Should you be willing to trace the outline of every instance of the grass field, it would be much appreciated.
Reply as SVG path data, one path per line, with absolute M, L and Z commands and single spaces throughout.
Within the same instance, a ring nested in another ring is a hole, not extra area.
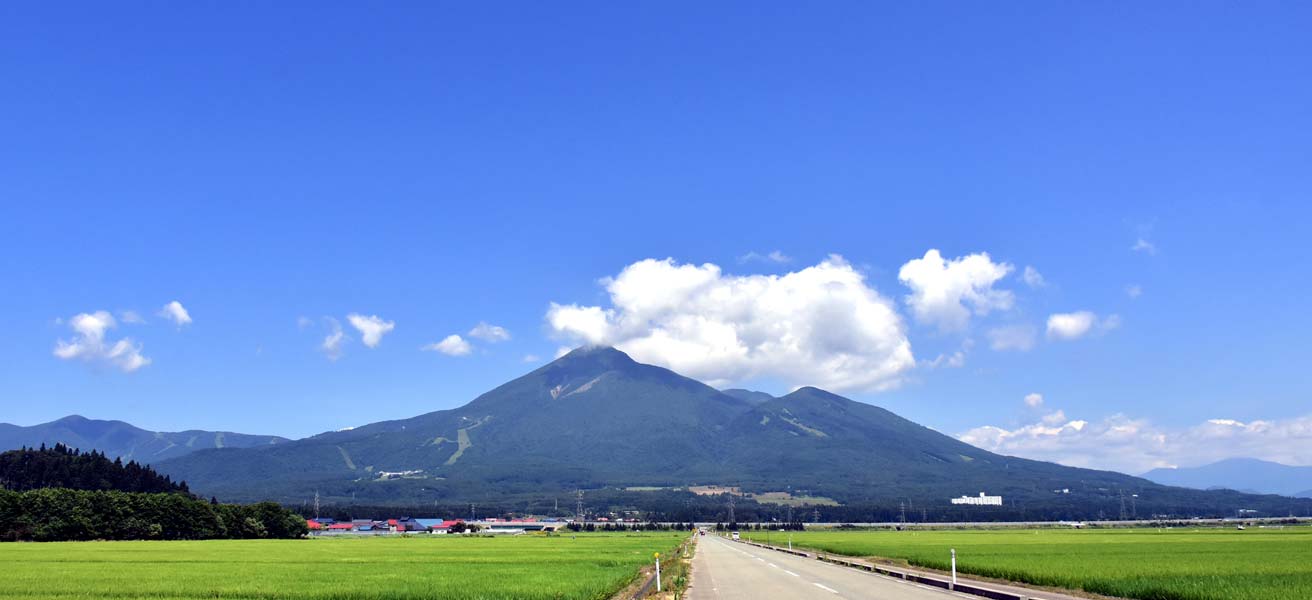
M 1021 582 L 1084 590 L 1101 594 L 1147 600 L 1312 600 L 1312 527 L 1281 529 L 1251 529 L 1244 531 L 1217 529 L 1190 529 L 1060 530 L 1056 529 L 941 531 L 813 531 L 793 533 L 793 544 L 851 556 L 903 559 L 915 565 L 946 570 L 949 566 L 949 548 L 958 550 L 958 571 Z M 770 538 L 775 544 L 786 543 L 787 533 L 772 532 Z M 745 537 L 764 542 L 765 532 L 742 532 Z
M 477 537 L 443 536 L 337 538 L 333 539 L 169 542 L 0 543 L 0 598 L 63 599 L 67 598 L 170 599 L 217 598 L 274 598 L 327 600 L 384 599 L 603 599 L 633 581 L 640 567 L 652 561 L 653 552 L 669 552 L 687 537 L 686 532 L 654 532 L 646 533 L 606 533 L 553 536 Z

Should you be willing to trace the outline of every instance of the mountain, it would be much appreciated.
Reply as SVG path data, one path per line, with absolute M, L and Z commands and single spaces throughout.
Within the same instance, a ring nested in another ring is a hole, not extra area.
M 109 457 L 151 463 L 184 455 L 198 450 L 214 448 L 244 448 L 284 443 L 290 441 L 283 437 L 194 430 L 178 432 L 155 432 L 142 429 L 121 421 L 95 420 L 73 415 L 47 423 L 25 427 L 0 422 L 0 450 L 61 444 L 86 451 L 96 450 Z
M 1249 458 L 1233 458 L 1193 468 L 1158 468 L 1143 474 L 1144 478 L 1162 484 L 1201 489 L 1220 488 L 1243 491 L 1252 490 L 1258 493 L 1276 494 L 1298 497 L 1312 497 L 1312 467 L 1289 466 L 1273 462 Z
M 697 485 L 737 486 L 750 493 L 780 492 L 833 499 L 848 505 L 897 506 L 902 502 L 952 511 L 948 498 L 987 492 L 1003 495 L 1018 519 L 1039 507 L 1058 518 L 1088 518 L 1130 501 L 1138 513 L 1196 511 L 1231 513 L 1238 507 L 1265 507 L 1272 502 L 1234 492 L 1208 492 L 1167 487 L 1124 474 L 1075 468 L 990 453 L 897 416 L 886 410 L 807 386 L 781 397 L 738 390 L 723 392 L 663 368 L 641 364 L 613 348 L 583 348 L 488 392 L 461 407 L 258 448 L 205 450 L 161 462 L 156 467 L 202 494 L 233 500 L 271 499 L 299 503 L 318 492 L 331 501 L 426 504 L 559 497 L 577 490 L 674 489 Z M 1291 506 L 1282 500 L 1269 509 L 1284 514 Z
M 739 399 L 754 405 L 763 404 L 776 398 L 768 393 L 743 389 L 724 389 L 723 393 Z

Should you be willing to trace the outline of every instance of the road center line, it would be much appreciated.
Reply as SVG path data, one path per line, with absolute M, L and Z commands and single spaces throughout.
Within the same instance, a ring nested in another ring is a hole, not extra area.
M 838 594 L 839 592 L 822 584 L 818 583 L 812 583 L 816 586 L 831 593 Z
M 783 571 L 789 575 L 796 577 L 800 577 L 799 575 L 791 571 L 785 570 Z

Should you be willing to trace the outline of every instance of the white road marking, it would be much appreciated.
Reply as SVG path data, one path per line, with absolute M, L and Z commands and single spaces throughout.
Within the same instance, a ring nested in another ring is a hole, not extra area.
M 783 571 L 789 575 L 796 577 L 800 577 L 799 575 L 793 572 L 786 570 Z
M 822 584 L 818 583 L 812 583 L 816 586 L 831 593 L 838 594 L 839 592 Z

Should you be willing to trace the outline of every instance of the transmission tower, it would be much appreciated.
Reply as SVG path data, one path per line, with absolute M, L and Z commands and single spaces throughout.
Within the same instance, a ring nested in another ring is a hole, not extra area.
M 730 491 L 728 501 L 728 520 L 731 528 L 736 524 L 734 512 L 735 506 L 735 499 L 732 491 Z
M 583 497 L 584 493 L 581 489 L 576 491 L 576 521 L 581 524 L 584 520 L 583 503 Z
M 813 523 L 819 523 L 820 519 L 820 513 L 817 507 L 813 511 Z
M 1120 489 L 1119 496 L 1120 505 L 1119 508 L 1119 520 L 1123 521 L 1127 520 L 1127 513 L 1125 501 L 1124 491 Z
M 316 490 L 314 498 L 314 512 L 316 520 L 320 518 L 320 496 L 318 491 Z
M 900 502 L 900 511 L 899 522 L 905 525 L 906 519 L 906 507 L 905 502 Z

